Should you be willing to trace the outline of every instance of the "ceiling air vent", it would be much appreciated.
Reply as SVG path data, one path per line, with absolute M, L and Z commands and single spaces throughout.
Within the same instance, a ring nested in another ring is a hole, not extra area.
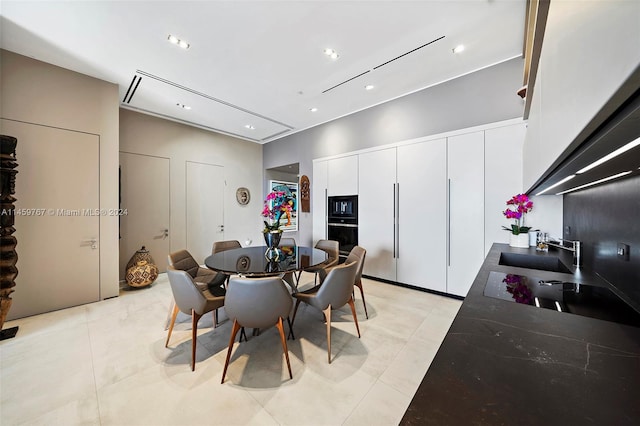
M 126 93 L 124 97 L 123 102 L 129 104 L 131 101 L 141 81 L 141 77 L 134 75 L 134 76 Z

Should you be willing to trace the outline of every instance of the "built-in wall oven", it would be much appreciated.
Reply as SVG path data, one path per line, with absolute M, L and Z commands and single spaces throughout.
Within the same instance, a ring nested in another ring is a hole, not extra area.
M 358 245 L 358 198 L 356 194 L 349 196 L 332 196 L 328 197 L 327 214 L 327 239 L 339 241 L 340 256 L 344 258 L 348 255 L 352 248 Z

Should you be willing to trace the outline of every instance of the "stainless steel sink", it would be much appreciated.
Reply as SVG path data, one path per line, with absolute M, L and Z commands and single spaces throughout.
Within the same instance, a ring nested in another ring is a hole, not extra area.
M 514 253 L 502 252 L 500 256 L 499 263 L 500 265 L 517 267 L 540 270 L 563 273 L 572 274 L 572 271 L 557 258 L 549 256 L 540 256 Z

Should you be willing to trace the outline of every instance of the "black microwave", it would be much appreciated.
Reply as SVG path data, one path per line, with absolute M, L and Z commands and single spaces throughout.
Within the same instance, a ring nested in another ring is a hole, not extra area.
M 327 208 L 328 223 L 353 223 L 357 224 L 358 212 L 358 195 L 352 195 L 350 196 L 332 196 L 328 197 L 328 210 Z

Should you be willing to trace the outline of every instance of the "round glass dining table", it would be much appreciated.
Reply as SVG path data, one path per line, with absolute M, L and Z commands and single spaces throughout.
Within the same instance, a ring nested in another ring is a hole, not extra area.
M 234 249 L 216 253 L 209 256 L 205 259 L 205 265 L 210 269 L 228 274 L 236 274 L 256 277 L 277 275 L 282 273 L 300 271 L 321 264 L 327 260 L 327 252 L 312 247 L 298 246 L 283 246 L 278 248 L 277 259 L 271 260 L 266 256 L 267 246 L 255 246 Z

